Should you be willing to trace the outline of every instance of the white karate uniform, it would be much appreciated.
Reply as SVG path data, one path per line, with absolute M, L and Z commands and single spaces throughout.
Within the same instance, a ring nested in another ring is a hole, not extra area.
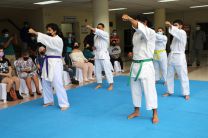
M 96 49 L 94 50 L 95 58 L 95 71 L 96 75 L 97 83 L 102 83 L 102 70 L 104 70 L 108 83 L 113 83 L 113 76 L 112 72 L 113 68 L 111 62 L 110 63 L 110 58 L 108 50 L 109 44 L 109 34 L 106 32 L 102 30 L 96 28 L 95 32 L 94 41 L 94 45 Z
M 58 101 L 60 107 L 69 107 L 68 99 L 67 96 L 66 91 L 64 87 L 62 78 L 63 72 L 63 63 L 61 58 L 49 58 L 48 61 L 48 74 L 47 76 L 46 65 L 46 60 L 44 63 L 42 71 L 42 78 L 43 92 L 44 104 L 51 103 L 49 102 L 54 102 L 53 95 L 52 91 L 53 93 L 52 87 L 53 86 L 55 90 L 57 95 Z M 40 42 L 46 46 L 46 55 L 49 56 L 61 56 L 62 58 L 63 43 L 62 39 L 57 35 L 58 36 L 52 37 L 45 34 L 39 33 L 38 34 L 37 41 Z
M 160 80 L 161 78 L 161 74 L 162 72 L 162 76 L 165 82 L 166 82 L 167 74 L 167 54 L 165 50 L 166 50 L 167 38 L 167 36 L 159 34 L 156 34 L 155 51 L 154 57 L 154 61 L 155 75 L 156 81 Z
M 181 82 L 182 92 L 183 95 L 190 95 L 189 82 L 188 75 L 186 58 L 185 51 L 187 40 L 187 36 L 185 31 L 181 29 L 179 29 L 174 26 L 173 25 L 170 29 L 169 27 L 169 33 L 174 36 L 173 37 L 172 43 L 170 47 L 171 49 L 171 51 L 168 57 L 168 65 L 167 80 L 167 84 L 168 92 L 171 94 L 175 93 L 174 92 L 174 82 L 175 70 Z
M 148 62 L 144 62 L 143 65 L 140 75 L 139 74 L 138 80 L 135 81 L 135 78 L 138 72 L 140 65 L 140 63 L 132 63 L 131 68 L 132 72 L 131 77 L 131 88 L 133 103 L 135 107 L 141 107 L 142 91 L 143 87 L 146 101 L 146 106 L 147 110 L 150 110 L 155 109 L 158 107 L 157 98 L 157 94 L 155 86 L 155 72 L 154 68 L 153 63 L 152 61 Z M 155 31 L 151 29 L 139 22 L 138 23 L 138 29 L 135 29 L 136 31 L 133 36 L 133 60 L 153 59 L 153 55 L 155 47 L 155 43 L 156 35 Z

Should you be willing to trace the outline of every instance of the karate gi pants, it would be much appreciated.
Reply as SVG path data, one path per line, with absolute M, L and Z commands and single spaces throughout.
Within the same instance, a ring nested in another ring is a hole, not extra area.
M 168 67 L 167 62 L 167 56 L 166 52 L 162 52 L 161 54 L 160 52 L 160 58 L 159 60 L 155 60 L 153 61 L 154 65 L 155 73 L 155 77 L 156 81 L 160 80 L 161 78 L 161 74 L 162 72 L 162 76 L 165 82 L 167 81 L 167 65 Z
M 182 93 L 185 97 L 185 95 L 190 95 L 189 81 L 188 76 L 187 66 L 186 61 L 184 64 L 178 65 L 172 64 L 168 64 L 167 82 L 168 93 L 173 94 L 174 92 L 174 82 L 175 72 L 176 72 L 180 80 L 181 87 L 182 91 Z
M 52 82 L 48 81 L 43 78 L 42 80 L 43 90 L 43 94 L 44 104 L 45 104 L 49 103 L 54 102 L 53 93 L 52 85 L 54 88 L 58 99 L 58 103 L 60 107 L 69 107 L 69 104 L 65 88 L 64 87 L 62 77 L 63 70 L 63 66 L 56 66 L 56 70 L 55 68 L 54 73 L 55 74 L 53 78 Z
M 135 77 L 131 77 L 130 84 L 131 82 L 131 86 L 132 98 L 134 107 L 141 107 L 142 95 L 142 89 L 143 89 L 145 97 L 146 103 L 146 109 L 149 110 L 156 109 L 158 108 L 157 95 L 155 84 L 155 72 L 152 64 L 152 68 L 147 71 L 143 70 L 141 73 L 141 75 L 142 77 L 135 81 Z M 144 74 L 142 76 L 142 73 L 146 73 Z M 150 70 L 152 71 L 149 71 Z
M 95 71 L 96 75 L 97 83 L 102 83 L 102 71 L 104 70 L 108 83 L 113 83 L 113 78 L 112 69 L 113 71 L 112 65 L 110 61 L 110 59 L 95 59 Z

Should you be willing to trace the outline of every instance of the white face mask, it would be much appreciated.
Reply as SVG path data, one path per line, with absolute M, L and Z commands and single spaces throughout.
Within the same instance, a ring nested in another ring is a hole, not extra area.
M 118 33 L 113 33 L 114 36 L 118 35 L 116 34 Z
M 196 27 L 197 32 L 199 29 L 200 31 L 200 27 Z
M 8 38 L 9 36 L 9 34 L 7 33 L 3 35 L 5 36 L 3 37 Z
M 163 35 L 163 32 L 157 32 L 158 34 Z

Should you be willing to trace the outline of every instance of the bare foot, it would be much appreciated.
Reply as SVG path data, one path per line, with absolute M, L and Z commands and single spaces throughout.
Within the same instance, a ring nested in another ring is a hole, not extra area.
M 171 94 L 167 92 L 168 93 L 164 93 L 163 96 L 163 97 L 167 97 L 173 95 Z
M 98 89 L 102 87 L 101 84 L 99 84 L 94 88 L 97 89 Z
M 185 95 L 184 98 L 186 98 L 184 99 L 188 101 L 190 98 L 190 96 L 189 95 Z
M 70 107 L 61 107 L 61 111 L 64 111 L 68 109 Z
M 108 91 L 112 91 L 113 89 L 113 85 L 111 85 L 108 87 Z
M 53 106 L 55 104 L 52 102 L 44 104 L 43 103 L 43 107 Z
M 158 116 L 154 116 L 152 119 L 152 123 L 155 124 L 157 124 L 159 121 Z
M 128 116 L 128 119 L 130 119 L 140 116 L 139 112 L 134 112 Z

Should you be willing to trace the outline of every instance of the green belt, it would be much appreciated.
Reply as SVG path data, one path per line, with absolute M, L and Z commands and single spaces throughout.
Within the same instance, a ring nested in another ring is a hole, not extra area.
M 136 77 L 134 81 L 138 81 L 137 80 L 141 72 L 143 65 L 144 62 L 149 62 L 153 61 L 152 57 L 151 59 L 137 60 L 133 60 L 133 62 L 130 73 L 129 80 L 129 84 L 130 82 L 130 80 L 132 75 L 132 71 L 134 63 L 140 63 L 140 67 L 137 73 Z

